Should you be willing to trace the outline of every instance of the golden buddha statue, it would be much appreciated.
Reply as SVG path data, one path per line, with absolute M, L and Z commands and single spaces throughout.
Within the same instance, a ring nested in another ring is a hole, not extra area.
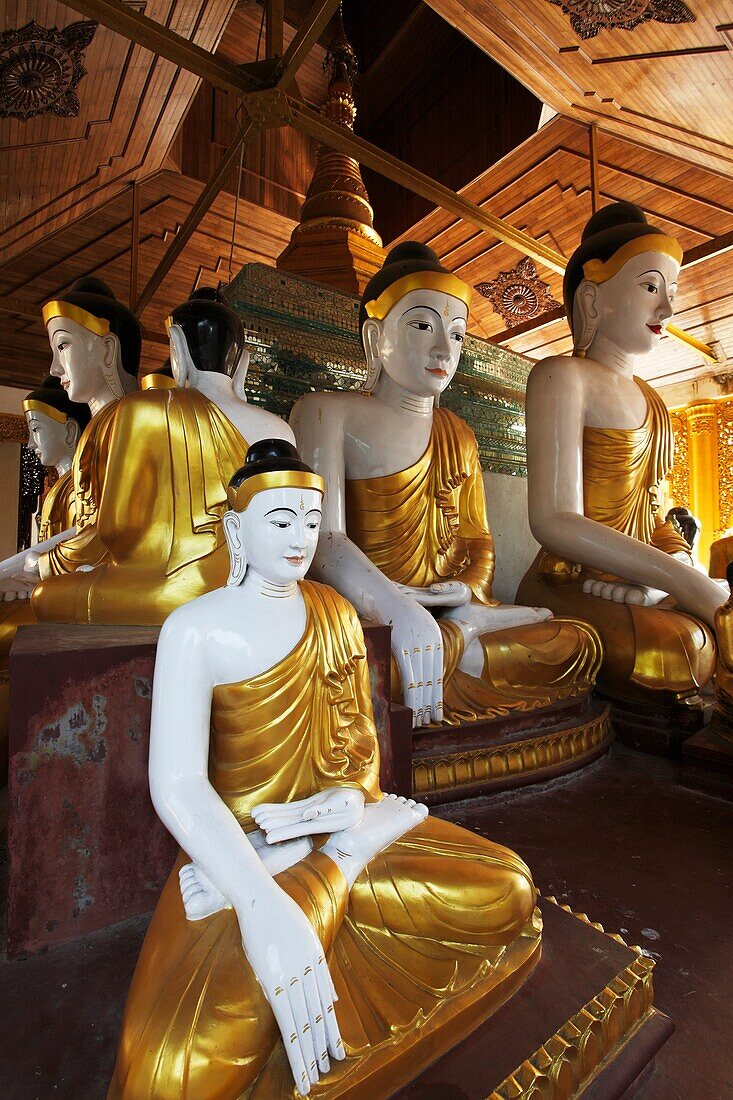
M 436 818 L 412 800 L 382 795 L 364 639 L 356 612 L 333 588 L 304 580 L 316 549 L 324 484 L 282 440 L 264 440 L 249 449 L 244 467 L 232 478 L 223 524 L 232 559 L 227 585 L 177 609 L 163 625 L 156 657 L 149 765 L 152 803 L 182 849 L 153 915 L 128 995 L 109 1100 L 286 1100 L 294 1095 L 386 1097 L 475 1027 L 519 987 L 540 956 L 540 928 L 531 873 L 514 852 Z
M 345 595 L 365 617 L 391 625 L 399 697 L 412 709 L 416 728 L 443 720 L 452 724 L 543 707 L 562 699 L 591 693 L 600 660 L 600 644 L 595 630 L 573 619 L 553 619 L 550 610 L 502 605 L 493 598 L 494 547 L 487 516 L 476 438 L 466 423 L 436 403 L 456 372 L 467 322 L 470 288 L 441 266 L 431 249 L 411 241 L 394 248 L 363 294 L 360 321 L 368 371 L 363 393 L 308 394 L 295 405 L 292 421 L 303 457 L 325 477 L 327 486 L 323 526 L 315 571 Z
M 642 210 L 628 203 L 616 203 L 593 214 L 565 273 L 564 295 L 575 346 L 573 356 L 553 356 L 532 368 L 527 393 L 527 425 L 530 528 L 543 548 L 519 587 L 517 598 L 525 603 L 543 602 L 559 615 L 577 615 L 594 624 L 604 642 L 604 660 L 598 684 L 614 700 L 671 705 L 694 698 L 713 676 L 717 649 L 710 629 L 721 598 L 720 588 L 693 565 L 688 544 L 671 522 L 663 522 L 658 513 L 657 487 L 673 463 L 673 436 L 670 417 L 658 393 L 634 374 L 635 362 L 657 346 L 672 315 L 682 254 L 679 242 L 648 224 Z
M 228 558 L 220 521 L 226 502 L 226 486 L 251 441 L 264 436 L 293 437 L 286 424 L 265 411 L 248 406 L 242 389 L 249 361 L 241 322 L 216 291 L 204 288 L 172 312 L 169 323 L 173 369 L 177 376 L 173 388 L 157 372 L 152 386 L 131 394 L 93 419 L 77 461 L 77 498 L 82 500 L 81 531 L 40 560 L 42 581 L 32 598 L 38 619 L 88 623 L 159 624 L 175 607 L 221 584 L 226 575 Z M 70 359 L 67 370 L 72 374 L 76 364 Z M 55 302 L 62 315 L 66 306 Z
M 713 542 L 710 548 L 709 574 L 711 578 L 725 578 L 728 564 L 733 560 L 733 527 L 722 533 L 721 537 Z
M 73 458 L 80 438 L 91 417 L 88 405 L 72 402 L 57 378 L 49 376 L 40 388 L 27 394 L 23 404 L 29 435 L 29 446 L 43 466 L 55 468 L 59 478 L 48 491 L 42 503 L 38 533 L 38 544 L 75 529 L 76 511 L 71 470 Z M 18 626 L 37 622 L 28 598 L 38 580 L 36 551 L 32 547 L 8 562 L 0 562 L 0 591 L 2 595 L 0 606 L 0 778 L 4 778 L 7 759 L 9 654 Z

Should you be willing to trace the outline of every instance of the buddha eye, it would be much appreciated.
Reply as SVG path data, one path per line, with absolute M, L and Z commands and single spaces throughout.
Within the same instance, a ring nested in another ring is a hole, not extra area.
M 432 326 L 429 322 L 416 320 L 412 320 L 408 322 L 408 326 L 415 328 L 421 331 L 433 332 Z
M 306 525 L 309 530 L 317 530 L 319 525 L 317 521 L 309 521 Z
M 271 520 L 272 525 L 273 525 L 280 529 L 284 529 L 288 528 L 292 525 L 287 521 Z
M 455 340 L 461 344 L 464 340 L 464 336 L 461 332 L 456 332 L 451 334 L 451 338 Z
M 649 293 L 654 294 L 658 294 L 658 288 L 654 283 L 645 282 L 647 283 L 641 284 Z
M 70 341 L 62 341 L 64 340 L 58 342 L 57 347 L 59 352 L 64 351 L 70 345 Z

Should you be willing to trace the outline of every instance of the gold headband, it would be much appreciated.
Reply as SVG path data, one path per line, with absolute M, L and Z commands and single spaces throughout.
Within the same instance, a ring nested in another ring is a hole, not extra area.
M 411 291 L 419 289 L 433 290 L 443 292 L 463 301 L 467 308 L 470 308 L 470 287 L 452 273 L 443 272 L 423 271 L 406 275 L 394 282 L 381 293 L 378 298 L 365 304 L 365 309 L 368 317 L 383 320 L 398 301 Z
M 99 318 L 81 307 L 62 301 L 53 300 L 46 303 L 42 309 L 43 320 L 46 325 L 55 317 L 65 318 L 75 322 L 84 328 L 101 337 L 107 336 L 110 332 L 110 322 L 103 318 Z
M 227 497 L 230 507 L 239 512 L 244 511 L 252 499 L 257 493 L 271 489 L 288 488 L 310 489 L 315 490 L 323 495 L 325 491 L 325 483 L 322 477 L 314 473 L 297 470 L 273 470 L 254 475 L 246 480 L 237 488 L 230 486 L 227 491 Z
M 682 249 L 678 241 L 666 235 L 660 234 L 647 234 L 629 241 L 621 247 L 605 262 L 598 259 L 588 260 L 583 266 L 583 274 L 586 279 L 596 284 L 600 284 L 610 279 L 632 258 L 646 252 L 655 252 L 665 254 L 681 264 L 683 253 Z
M 67 420 L 67 414 L 39 400 L 33 399 L 26 399 L 22 402 L 25 413 L 39 412 L 59 423 L 65 424 Z
M 157 389 L 174 389 L 178 388 L 174 378 L 156 372 L 152 372 L 140 378 L 140 390 Z

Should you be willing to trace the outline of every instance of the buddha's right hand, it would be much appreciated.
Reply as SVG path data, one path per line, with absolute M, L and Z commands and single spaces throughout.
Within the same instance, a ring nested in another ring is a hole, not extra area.
M 336 1018 L 334 1003 L 336 996 L 323 949 L 313 928 L 298 905 L 273 882 L 269 888 L 260 891 L 237 911 L 245 954 L 261 985 L 275 1017 L 298 1092 L 304 1096 L 330 1068 L 329 1055 L 337 1060 L 344 1059 L 345 1053 Z
M 412 597 L 423 607 L 437 607 L 441 608 L 462 606 L 470 602 L 472 598 L 472 591 L 464 582 L 456 580 L 448 580 L 441 582 L 435 582 L 426 587 L 422 588 L 404 585 L 396 585 L 402 593 Z
M 399 592 L 399 601 L 386 621 L 392 626 L 392 650 L 399 668 L 402 682 L 404 704 L 413 711 L 413 729 L 443 720 L 443 651 L 442 636 L 437 623 L 429 611 L 424 608 L 412 597 Z

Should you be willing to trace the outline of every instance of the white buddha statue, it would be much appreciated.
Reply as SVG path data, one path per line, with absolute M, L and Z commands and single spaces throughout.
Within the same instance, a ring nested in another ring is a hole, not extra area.
M 688 544 L 670 522 L 664 522 L 658 514 L 657 487 L 672 465 L 674 441 L 669 414 L 660 396 L 635 373 L 637 362 L 657 347 L 672 316 L 682 254 L 679 242 L 648 224 L 642 211 L 632 204 L 618 203 L 602 208 L 590 220 L 566 271 L 564 293 L 575 346 L 573 355 L 553 356 L 537 364 L 530 374 L 527 396 L 528 495 L 530 527 L 543 548 L 519 587 L 517 598 L 530 605 L 540 600 L 559 614 L 576 615 L 594 624 L 603 639 L 605 654 L 598 684 L 611 698 L 628 702 L 676 704 L 695 697 L 714 675 L 716 652 L 712 630 L 716 611 L 726 597 L 720 586 L 694 567 Z
M 318 1096 L 347 1097 L 359 1085 L 378 1096 L 410 1079 L 518 987 L 540 954 L 532 875 L 514 853 L 441 820 L 410 799 L 382 795 L 363 634 L 354 609 L 330 587 L 304 580 L 316 549 L 323 504 L 323 483 L 284 440 L 262 440 L 249 449 L 244 467 L 233 476 L 223 522 L 231 560 L 228 584 L 174 610 L 160 633 L 154 677 L 149 773 L 153 804 L 182 849 L 150 924 L 129 993 L 109 1100 L 285 1100 L 319 1085 Z
M 469 288 L 440 265 L 433 251 L 410 241 L 395 248 L 364 291 L 360 319 L 368 372 L 363 392 L 307 394 L 296 404 L 291 419 L 301 454 L 325 479 L 327 490 L 315 572 L 345 595 L 365 617 L 391 625 L 393 653 L 401 682 L 400 698 L 412 709 L 416 727 L 445 720 L 454 724 L 537 707 L 591 691 L 601 655 L 596 633 L 581 622 L 554 620 L 549 609 L 502 605 L 491 596 L 494 556 L 476 440 L 467 424 L 437 403 L 456 372 L 467 325 Z

